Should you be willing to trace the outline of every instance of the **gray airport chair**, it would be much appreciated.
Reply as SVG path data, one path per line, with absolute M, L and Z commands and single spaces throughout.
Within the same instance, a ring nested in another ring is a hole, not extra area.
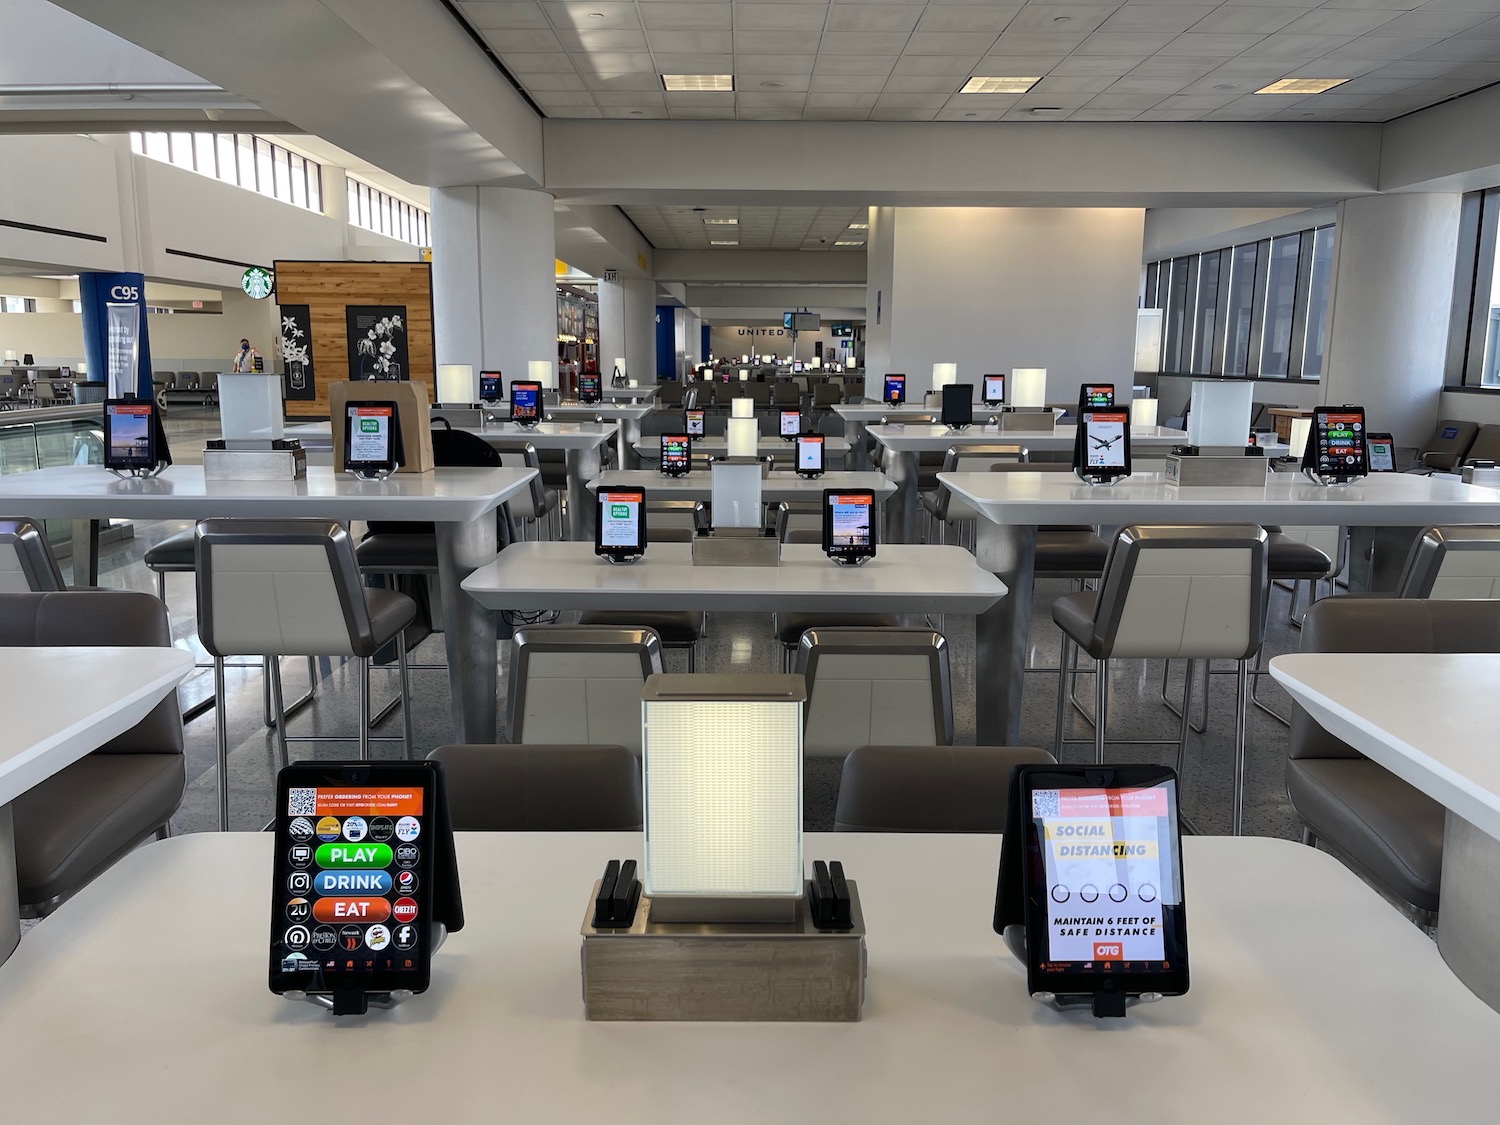
M 939 470 L 944 473 L 965 472 L 989 472 L 999 464 L 1020 464 L 1028 461 L 1028 451 L 1021 445 L 995 443 L 991 444 L 952 446 L 944 454 Z M 933 489 L 920 493 L 922 508 L 932 517 L 938 532 L 938 543 L 947 543 L 948 524 L 972 523 L 978 515 L 966 501 L 956 498 L 945 484 L 935 480 Z M 959 540 L 963 541 L 962 528 L 955 528 L 960 531 Z
M 1478 424 L 1470 421 L 1444 419 L 1439 421 L 1432 435 L 1419 453 L 1417 460 L 1420 469 L 1450 472 L 1457 471 L 1478 434 Z
M 43 523 L 28 519 L 0 520 L 0 593 L 55 592 L 66 589 L 61 569 L 48 544 Z
M 776 612 L 772 617 L 773 627 L 783 651 L 783 671 L 792 672 L 801 640 L 808 630 L 865 628 L 894 629 L 901 625 L 900 615 L 871 611 L 809 611 Z M 777 525 L 778 537 L 785 544 L 803 543 L 822 545 L 821 510 L 814 507 L 812 514 L 813 520 L 809 520 L 806 512 L 798 511 L 799 506 L 784 501 L 778 508 Z
M 638 756 L 641 752 L 641 692 L 648 676 L 662 672 L 661 641 L 653 629 L 551 625 L 527 627 L 516 631 L 512 640 L 507 699 L 509 738 L 513 744 L 622 745 Z
M 856 747 L 843 764 L 834 825 L 836 831 L 891 832 L 996 833 L 1005 832 L 1011 772 L 1016 765 L 1050 764 L 1056 760 L 1043 749 L 1024 747 L 970 746 L 866 746 Z
M 804 755 L 812 757 L 845 757 L 856 747 L 868 744 L 950 746 L 954 737 L 948 647 L 942 634 L 926 629 L 872 628 L 812 628 L 800 637 L 795 670 L 806 678 L 808 695 L 804 728 Z
M 357 558 L 347 530 L 338 523 L 314 519 L 258 520 L 215 520 L 202 521 L 197 528 L 197 600 L 200 640 L 214 660 L 220 829 L 227 828 L 228 803 L 225 657 L 237 655 L 268 657 L 280 761 L 286 765 L 288 741 L 347 741 L 347 737 L 317 736 L 286 737 L 279 656 L 342 656 L 357 661 L 359 758 L 369 759 L 371 741 L 401 741 L 407 760 L 412 757 L 412 726 L 405 630 L 416 617 L 417 604 L 405 594 L 362 586 Z M 371 735 L 370 658 L 391 641 L 396 641 L 403 730 L 400 738 L 376 738 Z
M 689 673 L 696 671 L 697 645 L 706 634 L 707 613 L 699 610 L 623 610 L 613 611 L 593 610 L 580 614 L 579 624 L 586 626 L 649 630 L 655 632 L 663 649 L 683 650 L 686 656 L 686 668 Z M 703 503 L 690 501 L 648 501 L 648 537 L 653 542 L 692 543 L 702 519 Z M 674 519 L 673 523 L 660 527 L 656 521 L 662 516 Z M 656 505 L 672 505 L 666 512 L 658 513 Z
M 453 745 L 437 748 L 428 757 L 443 764 L 446 792 L 453 826 L 456 831 L 518 831 L 575 832 L 640 831 L 643 827 L 642 771 L 639 757 L 621 745 L 496 745 Z
M 1434 526 L 1425 529 L 1414 544 L 1397 587 L 1397 597 L 1457 600 L 1490 599 L 1500 598 L 1500 526 Z

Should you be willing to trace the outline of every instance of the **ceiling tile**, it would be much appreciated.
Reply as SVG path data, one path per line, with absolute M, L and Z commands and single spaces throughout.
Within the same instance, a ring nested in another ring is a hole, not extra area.
M 808 94 L 807 105 L 826 108 L 841 107 L 858 107 L 869 109 L 874 107 L 878 91 L 866 92 L 855 92 L 825 91 L 814 90 Z
M 811 79 L 810 89 L 815 92 L 829 92 L 852 93 L 858 92 L 877 93 L 884 88 L 887 78 L 877 75 L 824 75 L 814 74 Z
M 665 102 L 670 109 L 716 107 L 731 111 L 735 103 L 735 93 L 728 91 L 682 91 L 664 93 Z
M 1469 28 L 1485 22 L 1491 17 L 1484 12 L 1424 10 L 1405 13 L 1382 25 L 1377 31 L 1382 35 L 1447 36 L 1459 34 Z
M 1238 4 L 1226 4 L 1211 12 L 1196 24 L 1192 30 L 1196 33 L 1267 34 L 1277 31 L 1307 13 L 1305 9 L 1294 7 L 1278 7 Z
M 1037 53 L 1018 56 L 996 53 L 983 57 L 975 66 L 974 73 L 979 76 L 990 76 L 1043 75 L 1070 58 L 1066 54 Z
M 1284 30 L 1267 37 L 1243 53 L 1245 57 L 1273 58 L 1278 57 L 1316 57 L 1346 44 L 1352 36 L 1313 35 L 1293 34 Z
M 1186 109 L 1182 108 L 1170 109 L 1159 106 L 1141 113 L 1135 119 L 1141 121 L 1192 121 L 1199 120 L 1203 111 L 1196 109 Z
M 1183 77 L 1154 78 L 1126 75 L 1107 88 L 1110 93 L 1123 94 L 1155 94 L 1163 97 L 1177 93 L 1194 80 Z
M 799 108 L 804 105 L 808 96 L 806 92 L 763 90 L 758 89 L 753 91 L 736 92 L 736 104 L 738 108 Z
M 803 120 L 841 121 L 846 120 L 867 120 L 869 111 L 857 108 L 825 107 L 809 106 L 803 110 Z
M 961 33 L 942 33 L 917 31 L 909 37 L 902 53 L 916 55 L 955 55 L 988 52 L 996 37 L 987 32 L 965 34 Z
M 526 76 L 534 73 L 575 74 L 575 68 L 568 55 L 562 54 L 548 53 L 546 54 L 512 54 L 505 57 L 506 66 L 524 85 Z
M 1087 104 L 1090 108 L 1105 109 L 1132 110 L 1138 112 L 1148 109 L 1159 103 L 1165 95 L 1147 94 L 1134 94 L 1106 92 L 1095 96 Z
M 1253 47 L 1265 37 L 1255 33 L 1187 33 L 1177 37 L 1160 52 L 1171 55 L 1237 55 Z
M 750 76 L 769 74 L 797 73 L 811 76 L 817 56 L 809 54 L 762 55 L 747 55 L 739 54 L 734 57 L 732 72 L 737 75 Z
M 659 54 L 668 53 L 733 54 L 733 34 L 727 31 L 691 30 L 654 30 L 647 33 L 646 37 L 652 52 Z
M 937 113 L 935 120 L 954 121 L 963 121 L 967 120 L 978 122 L 1002 120 L 1004 114 L 1004 110 L 970 109 L 949 106 L 944 108 Z
M 656 69 L 650 53 L 574 52 L 569 55 L 580 73 L 586 76 L 590 73 L 604 75 L 642 74 L 651 76 L 655 81 Z
M 1417 60 L 1459 60 L 1466 61 L 1490 59 L 1495 56 L 1495 41 L 1490 39 L 1470 39 L 1458 36 L 1440 42 L 1415 53 L 1410 57 Z
M 923 4 L 894 4 L 838 3 L 827 9 L 827 30 L 832 31 L 852 31 L 898 33 L 908 35 L 914 30 L 923 11 Z
M 733 27 L 733 9 L 729 3 L 689 2 L 660 2 L 649 0 L 638 4 L 642 24 L 649 30 L 662 29 L 682 29 L 727 30 Z
M 1073 121 L 1107 121 L 1112 122 L 1133 120 L 1138 116 L 1140 111 L 1121 109 L 1095 108 L 1091 105 L 1087 105 L 1072 112 L 1069 119 Z
M 829 12 L 826 4 L 803 4 L 769 3 L 765 4 L 737 4 L 733 10 L 733 24 L 737 35 L 742 32 L 766 32 L 783 34 L 793 32 L 822 32 Z
M 1054 95 L 1085 94 L 1097 94 L 1111 88 L 1118 80 L 1111 76 L 1049 76 L 1044 78 L 1028 92 L 1028 96 L 1049 100 Z
M 1099 27 L 1117 10 L 1114 4 L 1093 5 L 1037 3 L 1027 5 L 1008 26 L 1007 31 L 1015 33 L 1057 32 L 1076 35 L 1090 33 Z
M 999 34 L 1024 7 L 1018 3 L 985 3 L 929 3 L 917 26 L 918 32 L 963 32 Z
M 819 54 L 814 65 L 814 74 L 877 75 L 885 76 L 891 73 L 896 60 L 894 56 L 878 56 L 870 57 L 824 54 Z
M 892 74 L 899 76 L 936 75 L 951 76 L 968 76 L 979 62 L 981 56 L 975 53 L 955 56 L 932 55 L 902 56 L 897 59 Z
M 1112 55 L 1133 54 L 1148 55 L 1161 51 L 1177 39 L 1169 33 L 1137 33 L 1121 34 L 1111 33 L 1101 29 L 1095 33 L 1076 51 L 1080 54 L 1097 55 Z
M 1352 36 L 1362 35 L 1391 22 L 1402 14 L 1400 10 L 1378 9 L 1320 9 L 1302 15 L 1284 28 L 1290 34 L 1322 34 Z
M 1377 59 L 1398 59 L 1407 57 L 1439 42 L 1439 38 L 1391 37 L 1368 35 L 1358 37 L 1327 54 L 1329 58 L 1346 57 Z
M 1465 38 L 1481 38 L 1500 39 L 1500 18 L 1496 18 L 1464 31 Z
M 1001 35 L 989 49 L 989 53 L 999 55 L 1066 54 L 1074 50 L 1088 37 L 1087 33 L 1007 31 Z
M 596 107 L 562 107 L 553 111 L 549 111 L 549 116 L 555 118 L 603 118 L 603 112 Z
M 537 100 L 544 110 L 550 113 L 558 107 L 583 105 L 585 106 L 598 104 L 591 93 L 587 91 L 553 91 L 536 94 Z
M 592 97 L 600 107 L 623 106 L 636 107 L 653 106 L 659 108 L 665 108 L 664 94 L 654 95 L 645 91 L 611 90 L 609 91 L 594 91 Z
M 539 5 L 533 2 L 471 2 L 461 4 L 460 8 L 471 25 L 479 30 L 500 29 L 545 29 L 551 26 Z
M 804 111 L 796 108 L 760 107 L 742 107 L 737 109 L 737 118 L 745 120 L 800 120 Z
M 655 72 L 661 74 L 732 74 L 734 70 L 734 56 L 726 54 L 670 54 L 658 52 L 653 55 Z
M 877 107 L 871 111 L 869 120 L 885 120 L 889 121 L 906 120 L 914 121 L 921 120 L 934 120 L 938 109 L 907 108 L 895 107 Z
M 1175 95 L 1164 98 L 1157 108 L 1162 109 L 1192 109 L 1200 112 L 1223 107 L 1239 97 L 1238 92 L 1228 92 L 1215 95 Z
M 829 49 L 825 43 L 829 36 L 814 34 L 788 34 L 781 32 L 759 31 L 742 31 L 737 29 L 734 33 L 734 45 L 736 53 L 767 55 L 792 54 L 816 54 L 820 48 L 820 39 L 824 44 L 823 49 Z M 896 54 L 899 50 L 888 53 Z
M 1170 56 L 1158 55 L 1146 59 L 1130 73 L 1143 77 L 1168 77 L 1181 76 L 1193 78 L 1207 74 L 1229 60 L 1224 56 Z
M 1053 75 L 1124 75 L 1146 60 L 1138 56 L 1071 56 L 1064 59 L 1048 72 Z
M 736 80 L 736 87 L 746 92 L 755 90 L 793 92 L 806 92 L 810 89 L 811 76 L 802 74 L 780 74 L 776 75 L 766 75 L 742 76 Z
M 888 80 L 884 90 L 893 93 L 932 93 L 943 91 L 951 94 L 962 84 L 962 80 L 948 76 L 936 76 L 920 75 L 912 76 L 894 75 Z
M 879 95 L 876 105 L 877 109 L 889 107 L 906 108 L 922 108 L 935 110 L 943 107 L 949 101 L 950 93 L 884 93 Z
M 603 116 L 607 118 L 632 119 L 660 119 L 668 116 L 665 106 L 652 106 L 636 107 L 601 107 Z
M 583 81 L 570 67 L 568 73 L 547 74 L 543 73 L 534 73 L 526 75 L 524 83 L 528 91 L 533 93 L 555 91 L 574 91 L 587 89 Z
M 502 54 L 534 52 L 561 52 L 564 48 L 557 36 L 551 29 L 544 30 L 498 30 L 487 32 L 486 39 Z
M 1104 24 L 1104 30 L 1112 32 L 1157 31 L 1177 33 L 1185 32 L 1215 10 L 1212 5 L 1193 4 L 1129 3 L 1119 8 Z
M 608 89 L 629 90 L 658 91 L 662 89 L 660 78 L 654 73 L 631 73 L 597 74 L 585 70 L 582 74 L 583 80 L 588 88 L 598 90 Z
M 905 49 L 909 36 L 899 33 L 832 32 L 827 32 L 822 36 L 821 51 L 828 52 L 879 55 L 899 55 Z M 781 50 L 787 48 L 786 36 L 773 36 L 777 40 Z M 813 50 L 821 49 L 815 44 Z
M 616 0 L 601 2 L 594 0 L 543 0 L 541 6 L 554 27 L 561 29 L 638 29 L 640 25 L 636 7 L 633 3 L 620 2 Z

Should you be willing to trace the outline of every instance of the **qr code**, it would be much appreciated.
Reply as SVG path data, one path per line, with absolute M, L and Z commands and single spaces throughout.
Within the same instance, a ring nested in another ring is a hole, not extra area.
M 1059 792 L 1055 790 L 1038 790 L 1033 792 L 1033 804 L 1032 817 L 1037 818 L 1056 818 L 1059 814 Z
M 316 815 L 316 788 L 290 788 L 289 793 L 288 815 Z

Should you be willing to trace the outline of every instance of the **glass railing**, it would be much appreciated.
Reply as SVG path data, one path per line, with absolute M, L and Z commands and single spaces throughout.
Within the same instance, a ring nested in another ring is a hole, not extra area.
M 20 412 L 0 414 L 0 475 L 9 475 L 49 467 L 103 463 L 103 444 L 102 423 L 98 416 L 28 420 Z M 71 520 L 45 520 L 49 540 L 55 546 L 71 542 L 72 528 Z M 20 517 L 30 514 L 19 510 L 3 515 Z

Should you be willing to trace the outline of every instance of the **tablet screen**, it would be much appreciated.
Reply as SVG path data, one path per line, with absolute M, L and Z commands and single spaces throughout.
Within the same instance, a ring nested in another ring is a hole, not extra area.
M 1004 388 L 1005 378 L 1004 374 L 985 374 L 984 379 L 984 400 L 986 404 L 1003 404 L 1005 399 Z
M 1112 384 L 1083 384 L 1080 390 L 1080 410 L 1103 408 L 1114 406 L 1114 388 Z
M 821 474 L 824 470 L 824 436 L 819 434 L 798 435 L 797 442 L 796 471 L 805 474 Z
M 902 404 L 905 400 L 905 374 L 887 374 L 884 380 L 884 388 L 883 401 L 889 404 Z
M 1031 927 L 1046 945 L 1032 954 L 1042 973 L 1159 973 L 1169 971 L 1176 957 L 1162 911 L 1182 905 L 1181 869 L 1177 849 L 1175 781 L 1165 780 L 1145 788 L 1051 788 L 1041 781 L 1030 792 L 1029 848 L 1033 871 L 1045 876 L 1045 927 Z
M 602 398 L 602 391 L 601 376 L 596 373 L 588 373 L 579 376 L 578 391 L 580 404 L 598 404 Z
M 349 468 L 389 466 L 392 461 L 391 448 L 394 408 L 393 404 L 348 405 L 348 428 L 346 434 L 345 463 Z
M 153 467 L 156 461 L 153 428 L 153 404 L 148 400 L 112 401 L 105 405 L 105 466 L 114 469 L 137 469 Z
M 800 433 L 801 427 L 800 410 L 781 410 L 780 415 L 780 435 L 784 437 L 793 437 Z
M 701 437 L 705 435 L 705 411 L 701 409 L 688 409 L 685 413 L 685 427 L 687 434 L 691 437 Z
M 537 382 L 522 382 L 518 381 L 511 384 L 511 420 L 522 423 L 538 422 L 540 418 L 541 384 Z
M 874 554 L 873 524 L 874 506 L 873 492 L 865 491 L 842 491 L 829 489 L 824 492 L 824 549 L 832 557 L 855 557 Z
M 500 401 L 502 394 L 502 372 L 481 372 L 480 379 L 480 395 L 481 401 L 491 403 Z
M 691 467 L 691 438 L 685 434 L 665 434 L 660 436 L 660 467 L 663 474 L 671 476 L 678 476 L 688 473 Z
M 1314 411 L 1309 440 L 1315 445 L 1315 458 L 1310 464 L 1304 460 L 1304 468 L 1313 468 L 1318 475 L 1347 477 L 1363 475 L 1367 472 L 1365 457 L 1364 410 L 1358 407 L 1319 408 Z
M 1083 465 L 1088 472 L 1112 471 L 1118 475 L 1129 471 L 1127 442 L 1129 422 L 1128 411 L 1093 410 L 1082 413 L 1084 449 Z
M 598 497 L 599 508 L 597 526 L 596 553 L 622 556 L 638 554 L 644 549 L 643 520 L 644 494 L 638 490 L 600 490 Z
M 1394 447 L 1392 435 L 1388 434 L 1367 433 L 1366 442 L 1368 454 L 1368 464 L 1370 472 L 1395 472 Z
M 974 389 L 972 384 L 960 384 L 956 383 L 943 386 L 941 394 L 941 422 L 950 427 L 963 427 L 972 424 L 973 419 L 972 398 Z

